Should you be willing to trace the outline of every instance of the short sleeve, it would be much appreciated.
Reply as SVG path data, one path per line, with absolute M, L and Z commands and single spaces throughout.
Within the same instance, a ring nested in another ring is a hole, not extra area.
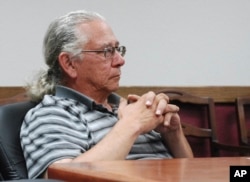
M 80 116 L 83 109 L 79 109 L 76 102 L 68 100 L 62 101 L 54 100 L 48 96 L 44 101 L 28 112 L 25 118 L 22 126 L 20 135 L 22 147 L 23 149 L 29 176 L 29 178 L 35 178 L 41 174 L 49 165 L 58 160 L 65 158 L 74 158 L 89 149 L 88 136 L 88 131 L 85 123 Z

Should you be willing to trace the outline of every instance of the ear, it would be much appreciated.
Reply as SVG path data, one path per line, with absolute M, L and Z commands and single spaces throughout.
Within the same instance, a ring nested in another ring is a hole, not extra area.
M 74 78 L 77 76 L 77 71 L 74 63 L 76 62 L 71 60 L 73 59 L 71 59 L 69 54 L 65 52 L 61 52 L 58 57 L 58 60 L 60 65 L 63 70 L 69 77 Z

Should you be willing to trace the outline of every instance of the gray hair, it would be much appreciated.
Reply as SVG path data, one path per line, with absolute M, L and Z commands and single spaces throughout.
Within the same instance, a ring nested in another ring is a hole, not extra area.
M 81 51 L 81 47 L 85 45 L 88 40 L 88 35 L 79 33 L 78 25 L 96 20 L 104 20 L 104 18 L 97 13 L 80 10 L 78 11 L 71 12 L 54 20 L 49 26 L 44 38 L 43 47 L 43 52 L 46 64 L 47 64 L 48 68 L 47 70 L 43 70 L 39 72 L 33 81 L 28 84 L 26 88 L 28 94 L 33 101 L 38 101 L 42 99 L 45 94 L 54 94 L 55 90 L 55 86 L 58 84 L 63 84 L 63 75 L 62 71 L 58 62 L 58 57 L 61 52 L 67 52 L 72 54 L 72 56 L 78 56 Z

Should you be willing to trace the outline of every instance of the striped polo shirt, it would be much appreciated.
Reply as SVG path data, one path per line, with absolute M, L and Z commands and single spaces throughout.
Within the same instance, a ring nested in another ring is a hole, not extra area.
M 56 86 L 56 95 L 45 95 L 42 101 L 28 112 L 25 117 L 22 125 L 20 134 L 21 142 L 28 171 L 29 178 L 37 178 L 51 164 L 58 160 L 66 158 L 74 158 L 90 149 L 95 145 L 108 133 L 118 120 L 117 113 L 120 97 L 114 93 L 109 96 L 108 101 L 112 105 L 113 111 L 109 111 L 101 105 L 96 104 L 94 100 L 78 92 L 66 87 L 60 86 Z M 161 138 L 160 134 L 153 131 L 139 136 L 132 147 L 126 159 L 146 159 L 167 158 L 171 158 L 171 156 L 163 144 Z

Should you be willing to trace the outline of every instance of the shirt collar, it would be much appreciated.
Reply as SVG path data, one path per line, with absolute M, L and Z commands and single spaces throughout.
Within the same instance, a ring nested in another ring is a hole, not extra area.
M 55 96 L 69 98 L 75 100 L 76 100 L 82 103 L 92 110 L 95 108 L 96 104 L 94 100 L 87 96 L 79 92 L 68 87 L 63 86 L 59 85 L 57 85 L 56 88 Z M 120 98 L 119 94 L 111 93 L 108 98 L 108 103 L 115 105 L 119 105 L 121 96 Z

